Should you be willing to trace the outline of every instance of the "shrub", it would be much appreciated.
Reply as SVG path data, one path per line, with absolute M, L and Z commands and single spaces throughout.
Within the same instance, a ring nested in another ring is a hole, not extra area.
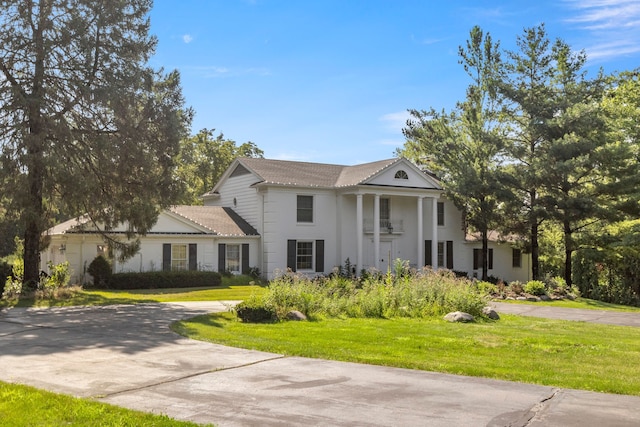
M 512 281 L 514 282 L 509 283 L 509 287 L 510 291 L 517 295 L 523 293 L 524 289 L 524 288 L 521 282 L 517 281 Z
M 92 276 L 93 280 L 93 286 L 97 288 L 108 288 L 112 274 L 112 267 L 108 260 L 103 256 L 99 255 L 90 263 L 87 272 Z
M 0 295 L 1 295 L 7 280 L 12 273 L 12 266 L 8 263 L 3 260 L 0 260 Z
M 252 295 L 252 296 L 235 306 L 235 312 L 239 319 L 244 322 L 251 323 L 270 322 L 276 320 L 277 318 L 275 311 L 269 306 L 265 304 L 265 302 L 261 296 Z
M 478 291 L 481 295 L 492 295 L 498 293 L 498 287 L 497 285 L 490 282 L 483 281 L 479 281 L 475 284 Z
M 139 289 L 176 288 L 199 287 L 210 287 L 219 286 L 222 280 L 220 273 L 211 271 L 154 271 L 152 272 L 128 273 L 117 273 L 112 275 L 109 285 L 112 289 L 124 290 Z
M 51 290 L 63 287 L 68 285 L 71 277 L 69 262 L 66 261 L 58 264 L 48 263 L 49 273 L 48 275 L 41 275 L 40 284 L 39 288 L 42 290 Z
M 538 296 L 543 295 L 546 293 L 545 285 L 544 282 L 537 280 L 531 280 L 524 285 L 524 291 L 529 294 Z

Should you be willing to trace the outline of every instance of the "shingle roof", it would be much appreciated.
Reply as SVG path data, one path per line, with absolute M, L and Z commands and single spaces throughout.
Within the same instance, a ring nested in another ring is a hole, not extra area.
M 258 231 L 249 224 L 234 211 L 230 208 L 226 207 L 212 206 L 196 206 L 180 205 L 169 208 L 169 211 L 179 216 L 199 225 L 217 235 L 228 236 L 258 236 Z
M 258 236 L 258 232 L 234 211 L 230 208 L 226 207 L 208 206 L 193 206 L 179 205 L 168 208 L 168 211 L 197 225 L 207 230 L 212 234 L 223 236 Z M 87 224 L 89 219 L 85 216 L 79 218 L 66 221 L 51 228 L 45 233 L 48 235 L 59 235 L 69 233 L 79 233 L 86 232 L 90 233 L 95 230 L 83 230 L 83 225 Z M 161 233 L 164 234 L 171 234 L 171 231 Z M 147 234 L 157 234 L 152 231 Z
M 255 158 L 240 158 L 239 162 L 262 179 L 264 184 L 288 185 L 306 187 L 322 187 L 326 188 L 351 186 L 359 184 L 400 159 L 391 159 L 352 166 L 279 160 Z

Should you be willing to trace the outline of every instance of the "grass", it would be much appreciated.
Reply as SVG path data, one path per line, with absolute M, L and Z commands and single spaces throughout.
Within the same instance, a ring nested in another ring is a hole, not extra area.
M 237 321 L 230 312 L 196 317 L 191 320 L 173 323 L 174 331 L 191 338 L 232 346 L 289 355 L 381 365 L 498 379 L 560 387 L 630 395 L 640 395 L 640 329 L 635 328 L 503 315 L 500 321 L 465 324 L 450 323 L 437 319 L 328 319 L 310 322 L 285 322 L 261 324 L 250 324 Z
M 120 291 L 116 290 L 83 290 L 70 294 L 67 298 L 37 300 L 33 298 L 24 298 L 8 301 L 0 299 L 0 307 L 31 307 L 99 305 L 150 303 L 197 301 L 243 300 L 254 294 L 264 292 L 263 286 L 249 284 L 250 279 L 235 278 L 223 278 L 222 285 L 214 288 L 175 288 Z
M 119 427 L 124 426 L 183 427 L 199 425 L 189 422 L 177 421 L 163 415 L 156 415 L 122 408 L 86 399 L 81 399 L 36 389 L 28 386 L 0 382 L 0 426 L 83 426 L 94 425 Z
M 494 301 L 507 303 L 518 304 L 536 305 L 557 307 L 585 309 L 627 312 L 636 312 L 640 313 L 640 307 L 627 306 L 619 304 L 609 303 L 601 301 L 584 298 L 577 298 L 574 300 L 569 300 L 569 299 L 553 301 L 540 301 L 536 302 L 512 300 L 505 300 L 499 299 Z

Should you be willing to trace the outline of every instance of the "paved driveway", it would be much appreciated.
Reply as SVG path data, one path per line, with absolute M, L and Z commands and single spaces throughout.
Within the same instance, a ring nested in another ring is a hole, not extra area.
M 302 358 L 232 348 L 185 339 L 171 332 L 168 327 L 172 321 L 226 308 L 223 303 L 183 303 L 46 309 L 13 309 L 0 312 L 0 380 L 27 384 L 49 390 L 98 400 L 134 409 L 166 414 L 175 418 L 225 426 L 321 425 L 378 426 L 636 426 L 640 423 L 640 397 L 620 396 L 426 372 Z

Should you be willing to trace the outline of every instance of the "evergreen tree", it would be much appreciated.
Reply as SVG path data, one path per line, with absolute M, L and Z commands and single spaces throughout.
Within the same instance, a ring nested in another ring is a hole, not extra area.
M 452 113 L 438 112 L 434 109 L 427 111 L 409 110 L 412 116 L 403 132 L 408 140 L 398 154 L 429 167 L 442 181 L 446 194 L 463 213 L 467 224 L 471 229 L 480 233 L 482 242 L 482 276 L 485 281 L 488 276 L 488 235 L 490 230 L 497 225 L 499 199 L 498 158 L 501 148 L 502 138 L 498 121 L 494 94 L 491 84 L 500 68 L 499 45 L 492 41 L 490 34 L 485 34 L 477 25 L 471 31 L 465 48 L 459 47 L 460 62 L 473 81 L 466 92 L 466 99 L 458 104 Z
M 10 200 L 11 209 L 19 213 L 24 229 L 24 246 L 25 282 L 37 282 L 41 247 L 40 237 L 58 210 L 87 214 L 125 257 L 136 248 L 135 240 L 130 244 L 109 235 L 109 231 L 122 222 L 130 224 L 126 238 L 134 238 L 136 233 L 145 233 L 156 221 L 160 208 L 174 203 L 179 193 L 173 174 L 180 139 L 185 136 L 192 112 L 184 110 L 178 72 L 165 73 L 150 68 L 147 63 L 155 48 L 156 39 L 148 34 L 151 0 L 25 0 L 0 2 L 0 139 L 2 147 L 2 165 L 3 199 Z

